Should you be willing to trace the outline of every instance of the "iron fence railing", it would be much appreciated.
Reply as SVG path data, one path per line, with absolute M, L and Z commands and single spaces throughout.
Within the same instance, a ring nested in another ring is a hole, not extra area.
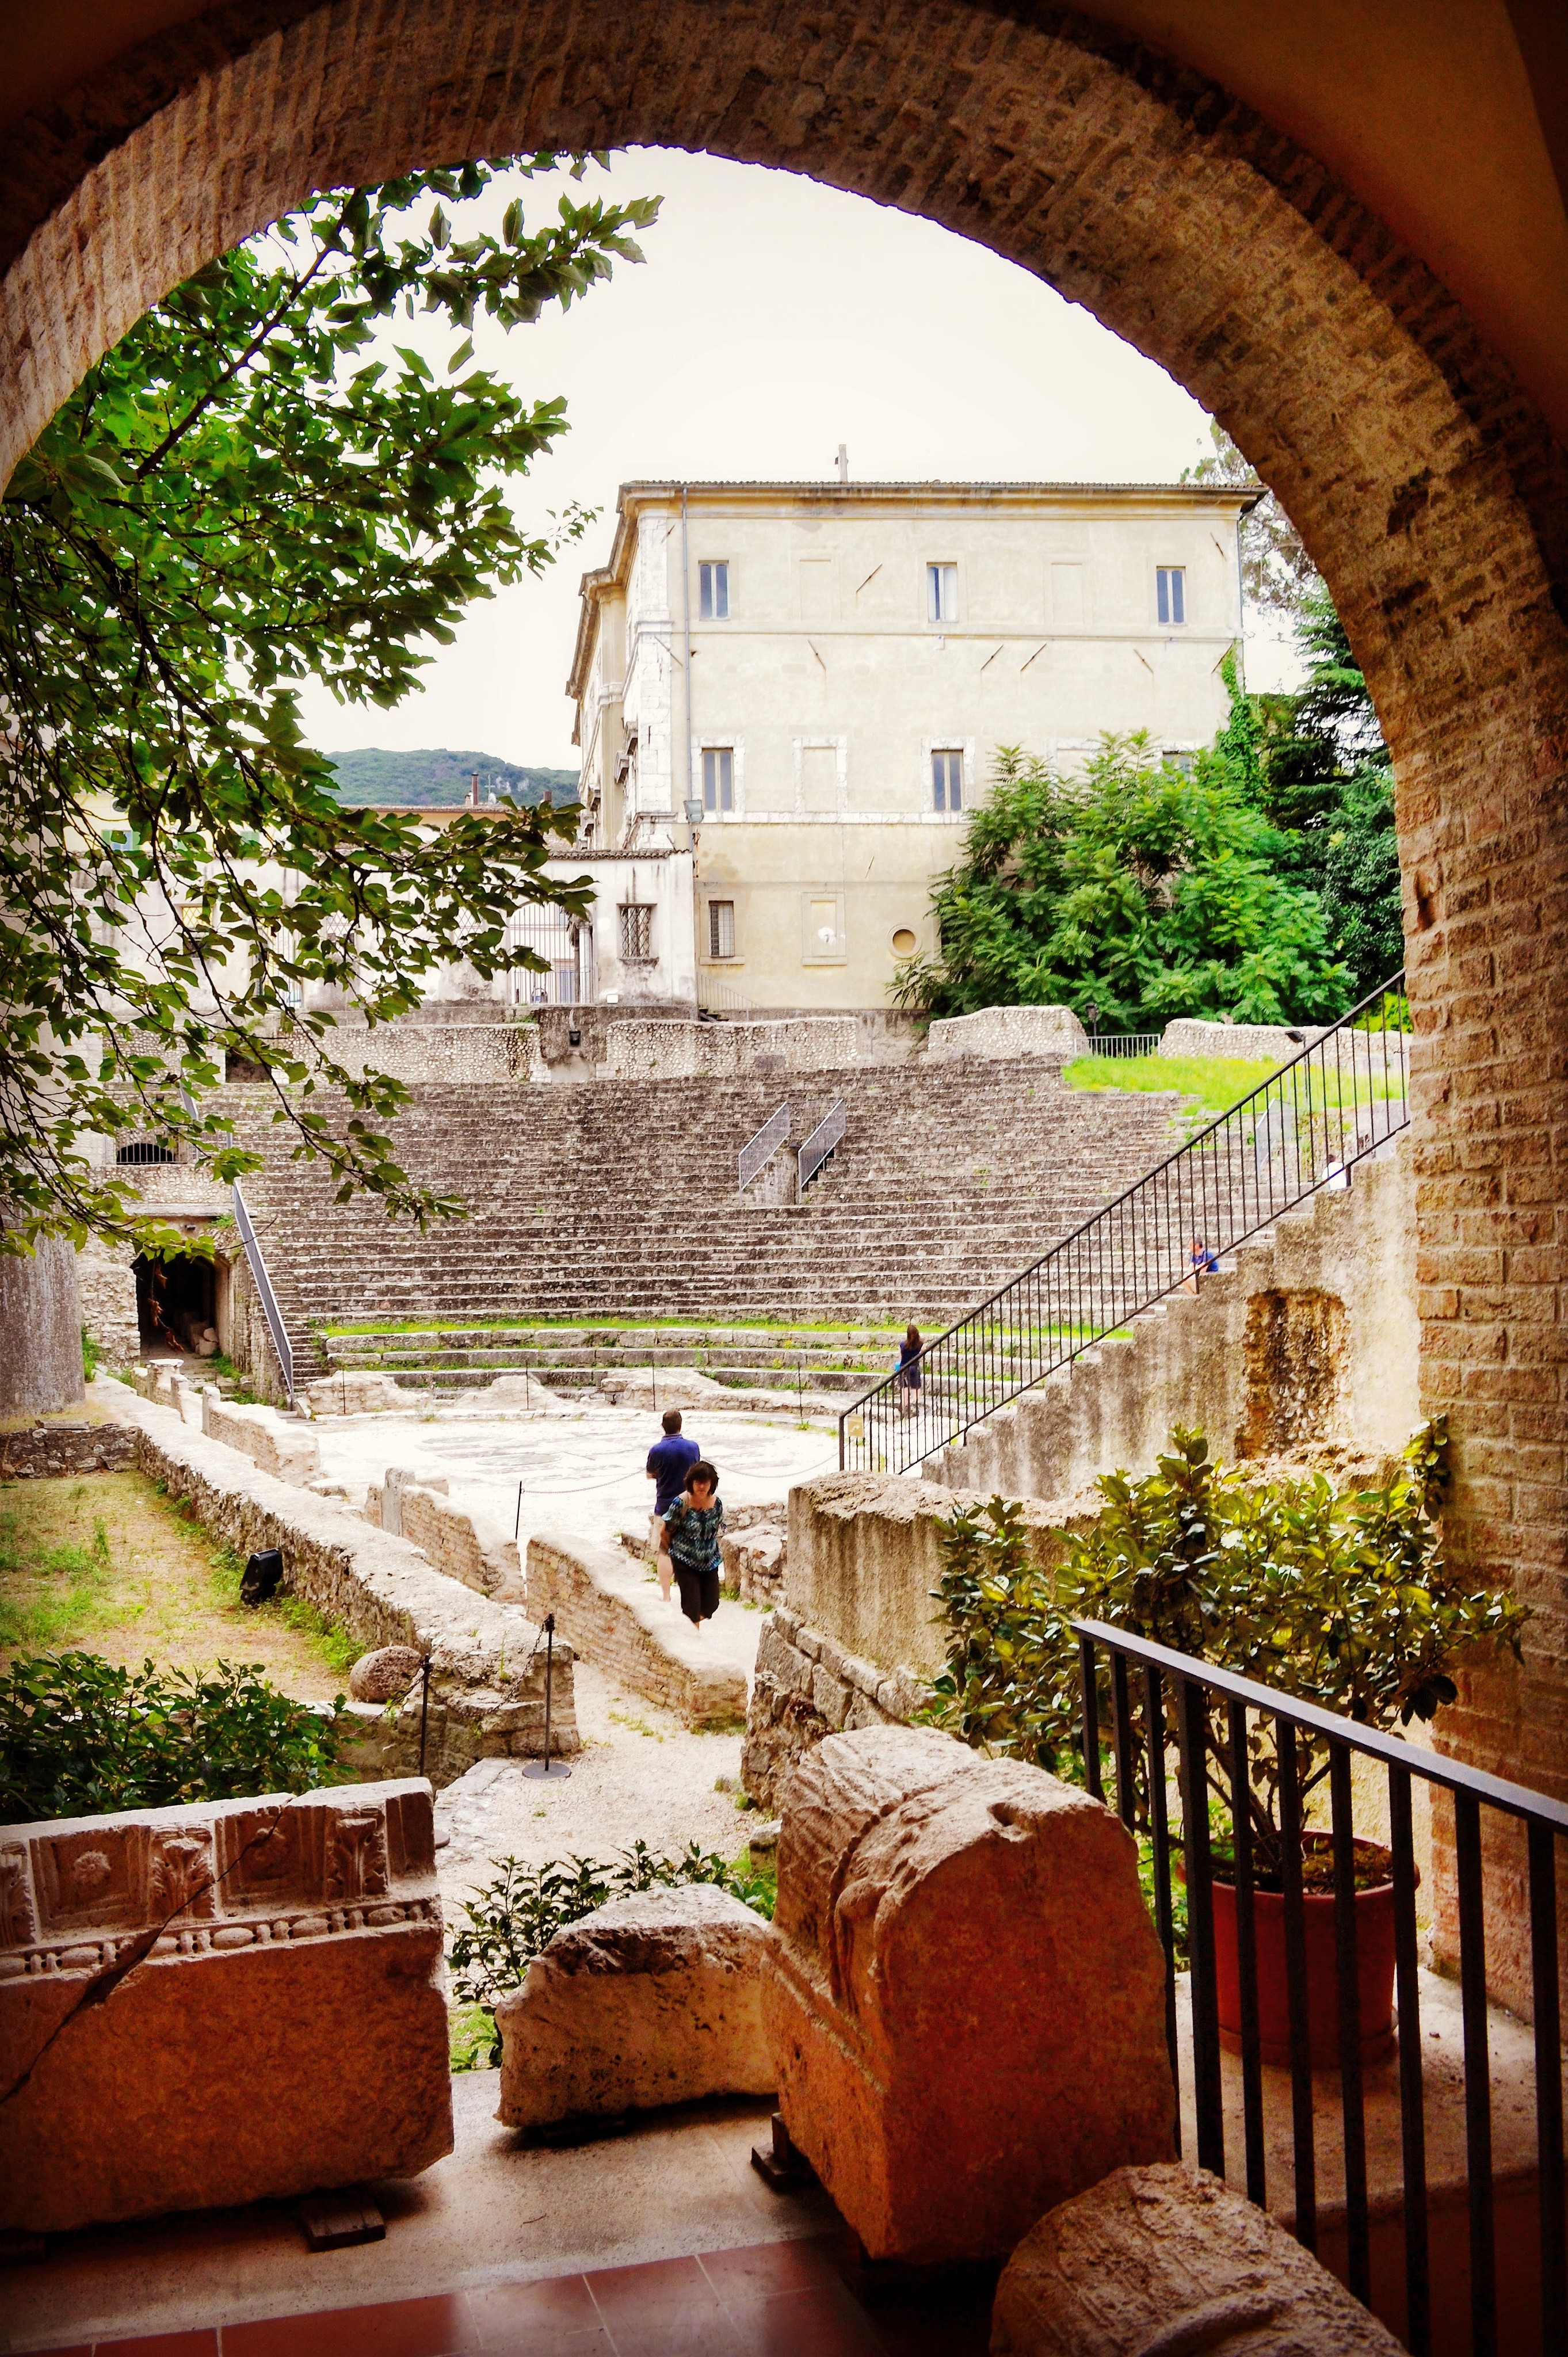
M 829 1109 L 799 1150 L 798 1164 L 798 1194 L 802 1198 L 807 1188 L 832 1157 L 845 1135 L 846 1120 L 844 1102 L 841 1098 Z
M 1102 1799 L 1108 1770 L 1122 1821 L 1148 1845 L 1155 1924 L 1165 1952 L 1166 2033 L 1178 2090 L 1184 2076 L 1179 2008 L 1189 2007 L 1189 2063 L 1197 2165 L 1224 2177 L 1228 2167 L 1222 2050 L 1240 2053 L 1241 2151 L 1229 2156 L 1248 2196 L 1262 2206 L 1270 2200 L 1267 2113 L 1283 2114 L 1287 2069 L 1294 2233 L 1316 2249 L 1321 2207 L 1313 2072 L 1337 2072 L 1341 2129 L 1340 2171 L 1348 2287 L 1370 2304 L 1371 2209 L 1363 2052 L 1368 2035 L 1357 1921 L 1358 1837 L 1353 1827 L 1353 1758 L 1385 1770 L 1389 1839 L 1386 1891 L 1391 1884 L 1404 2303 L 1402 2339 L 1416 2357 L 1433 2347 L 1432 2234 L 1412 1789 L 1416 1779 L 1447 1794 L 1453 1811 L 1454 1905 L 1450 1910 L 1458 1946 L 1468 2265 L 1443 2264 L 1448 2296 L 1467 2276 L 1472 2357 L 1498 2357 L 1500 2340 L 1482 1824 L 1523 1825 L 1521 1876 L 1528 1901 L 1539 2283 L 1530 2289 L 1531 2255 L 1515 2238 L 1506 2290 L 1542 2357 L 1568 2357 L 1568 2251 L 1566 2250 L 1556 1839 L 1568 1832 L 1568 1808 L 1545 1796 L 1096 1620 L 1072 1622 L 1080 1645 L 1083 1759 L 1089 1789 Z M 1326 1842 L 1331 1854 L 1334 1996 L 1314 1990 L 1303 1873 Z M 1265 2061 L 1262 2006 L 1283 1942 L 1289 2064 Z M 1327 1786 L 1331 1824 L 1325 1834 L 1305 1827 L 1302 1792 L 1313 1762 Z M 1188 1976 L 1178 1974 L 1173 1856 L 1179 1851 L 1186 1891 Z M 1354 1804 L 1370 1820 L 1371 1787 L 1363 1770 Z M 1258 1800 L 1277 1779 L 1277 1824 Z M 1539 2342 L 1518 2310 L 1533 2307 L 1541 2319 Z
M 250 1271 L 263 1309 L 291 1407 L 295 1405 L 295 1384 L 292 1347 L 259 1241 L 250 1217 L 240 1185 L 236 1179 L 231 1189 L 233 1214 Z
M 790 1105 L 786 1100 L 743 1147 L 737 1157 L 737 1188 L 743 1190 L 763 1168 L 774 1153 L 789 1137 L 791 1121 Z
M 846 1410 L 840 1419 L 840 1463 L 845 1469 L 897 1472 L 919 1463 L 1144 1310 L 1182 1287 L 1195 1291 L 1222 1255 L 1324 1187 L 1345 1186 L 1354 1164 L 1408 1125 L 1408 1018 L 1402 973 L 1368 998 L 1168 1157 Z
M 1140 1057 L 1156 1053 L 1164 1034 L 1156 1032 L 1113 1035 L 1096 1032 L 1090 1035 L 1089 1052 L 1093 1057 Z

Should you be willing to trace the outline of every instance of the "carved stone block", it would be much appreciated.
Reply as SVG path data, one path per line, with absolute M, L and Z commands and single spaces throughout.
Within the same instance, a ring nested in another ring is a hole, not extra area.
M 785 1781 L 778 1854 L 779 1898 L 764 2005 L 785 2126 L 872 2256 L 929 2264 L 1006 2254 L 1047 2209 L 1123 2164 L 1164 2160 L 1174 2154 L 1175 2102 L 1164 2033 L 1162 1955 L 1140 1893 L 1133 1840 L 1112 1813 L 1086 1794 L 1018 1761 L 982 1759 L 949 1737 L 890 1727 L 826 1738 Z
M 419 2172 L 452 2148 L 447 2013 L 437 1981 L 442 1935 L 429 1784 L 409 1781 L 0 1828 L 0 2229 L 48 2232 L 172 2211 L 229 2205 Z

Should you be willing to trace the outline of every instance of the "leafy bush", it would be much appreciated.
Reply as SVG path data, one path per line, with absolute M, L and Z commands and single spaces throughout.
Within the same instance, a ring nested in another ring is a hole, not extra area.
M 0 1676 L 0 1814 L 8 1819 L 38 1819 L 308 1790 L 338 1775 L 335 1716 L 288 1698 L 264 1680 L 258 1665 L 218 1664 L 211 1672 L 159 1671 L 149 1659 L 137 1672 L 81 1651 L 16 1660 Z
M 1382 1730 L 1428 1718 L 1456 1695 L 1453 1668 L 1485 1650 L 1518 1652 L 1526 1609 L 1508 1591 L 1476 1588 L 1444 1559 L 1435 1519 L 1446 1478 L 1446 1432 L 1440 1422 L 1419 1428 L 1384 1485 L 1339 1495 L 1322 1475 L 1260 1480 L 1214 1465 L 1201 1433 L 1176 1428 L 1154 1474 L 1136 1481 L 1119 1472 L 1100 1479 L 1103 1507 L 1087 1534 L 1055 1533 L 1066 1554 L 1051 1574 L 1031 1554 L 1019 1509 L 995 1498 L 981 1512 L 956 1512 L 944 1534 L 940 1597 L 954 1637 L 944 1671 L 935 1683 L 938 1715 L 972 1743 L 1059 1769 L 1081 1751 L 1079 1651 L 1070 1619 L 1095 1618 Z M 1277 1764 L 1273 1734 L 1254 1723 L 1250 1730 L 1251 1810 L 1262 1869 L 1268 1874 L 1279 1843 Z M 1327 1775 L 1327 1744 L 1303 1735 L 1297 1748 L 1301 1801 Z M 1215 1711 L 1208 1732 L 1214 1759 L 1225 1762 L 1223 1715 Z M 1109 1725 L 1109 1669 L 1101 1657 L 1102 1725 Z
M 679 1858 L 655 1857 L 640 1840 L 617 1860 L 607 1864 L 578 1856 L 533 1867 L 510 1857 L 498 1862 L 500 1873 L 460 1909 L 467 1922 L 456 1932 L 450 1947 L 454 1996 L 461 2004 L 492 2010 L 499 1997 L 521 1986 L 529 1966 L 557 1932 L 613 1900 L 656 1888 L 709 1884 L 724 1889 L 768 1919 L 772 1918 L 773 1881 L 702 1850 L 693 1840 Z

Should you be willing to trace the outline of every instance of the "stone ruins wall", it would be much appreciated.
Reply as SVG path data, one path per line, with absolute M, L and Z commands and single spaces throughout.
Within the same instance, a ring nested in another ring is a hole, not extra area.
M 198 1520 L 240 1555 L 275 1546 L 284 1554 L 284 1586 L 348 1630 L 365 1651 L 389 1644 L 409 1645 L 432 1657 L 426 1765 L 435 1782 L 445 1783 L 479 1758 L 538 1756 L 542 1749 L 545 1654 L 537 1630 L 517 1605 L 478 1594 L 435 1568 L 407 1538 L 376 1530 L 337 1502 L 289 1486 L 259 1469 L 240 1452 L 182 1426 L 168 1411 L 127 1398 L 127 1413 L 138 1427 L 136 1462 L 178 1498 L 188 1498 Z M 404 1761 L 417 1732 L 421 1694 L 417 1684 L 392 1719 L 373 1709 L 364 1713 L 353 1758 L 360 1767 Z M 554 1749 L 577 1749 L 570 1644 L 557 1644 L 553 1715 Z
M 799 1485 L 791 1491 L 784 1595 L 763 1623 L 748 1704 L 742 1764 L 742 1786 L 759 1807 L 775 1811 L 789 1770 L 827 1734 L 876 1725 L 907 1723 L 929 1697 L 929 1680 L 945 1658 L 946 1641 L 932 1597 L 940 1573 L 940 1531 L 958 1501 L 952 1490 L 902 1479 L 847 1473 Z M 1047 1534 L 1053 1525 L 1072 1519 L 1069 1501 L 1025 1501 L 1025 1520 L 1042 1565 L 1048 1567 L 1057 1552 Z
M 0 1827 L 0 2083 L 14 2091 L 0 2112 L 0 2227 L 35 2233 L 273 2199 L 423 2170 L 453 2148 L 447 2015 L 440 1985 L 442 1914 L 435 1877 L 430 1786 L 401 1782 Z
M 135 1435 L 123 1425 L 83 1419 L 34 1424 L 0 1434 L 0 1481 L 28 1478 L 59 1478 L 89 1472 L 123 1469 L 134 1461 Z
M 1166 1025 L 1155 1052 L 1166 1057 L 1221 1058 L 1283 1063 L 1301 1052 L 1305 1046 L 1322 1036 L 1322 1027 L 1292 1028 L 1281 1026 L 1228 1024 L 1180 1017 Z
M 421 1480 L 405 1469 L 389 1469 L 385 1482 L 370 1486 L 363 1516 L 374 1527 L 398 1534 L 411 1541 L 440 1572 L 478 1593 L 522 1603 L 525 1593 L 516 1543 L 486 1544 L 470 1516 L 450 1501 L 445 1478 Z
M 539 1075 L 541 1062 L 538 1030 L 530 1023 L 420 1022 L 405 1019 L 372 1028 L 340 1017 L 326 1043 L 331 1055 L 357 1076 L 371 1068 L 407 1082 L 486 1082 L 528 1081 Z
M 1058 1057 L 1064 1060 L 1089 1053 L 1090 1040 L 1074 1011 L 1065 1006 L 990 1007 L 969 1016 L 933 1021 L 928 1032 L 927 1055 L 931 1061 L 946 1061 L 968 1056 L 1001 1060 L 1026 1057 Z
M 729 1727 L 746 1720 L 746 1684 L 744 1670 L 715 1657 L 683 1616 L 662 1605 L 658 1589 L 647 1583 L 645 1563 L 612 1543 L 535 1535 L 529 1542 L 526 1571 L 528 1612 L 537 1622 L 552 1612 L 558 1629 L 585 1658 L 607 1667 L 636 1692 L 675 1712 L 690 1727 Z
M 1199 1426 L 1224 1459 L 1263 1458 L 1317 1446 L 1373 1457 L 1396 1451 L 1421 1419 L 1414 1192 L 1409 1135 L 1358 1166 L 1351 1183 L 1281 1219 L 1264 1239 L 1240 1247 L 1195 1297 L 1180 1292 L 1136 1320 L 1125 1340 L 1107 1340 L 929 1462 L 933 1478 L 958 1487 L 1019 1497 L 1062 1498 L 1084 1489 L 1103 1470 L 1150 1471 L 1173 1424 Z
M 608 1028 L 602 1077 L 655 1081 L 701 1077 L 741 1078 L 842 1070 L 858 1061 L 859 1028 L 854 1016 L 844 1015 L 767 1022 L 698 1022 L 640 1020 L 613 1024 Z
M 117 1369 L 133 1366 L 139 1361 L 141 1347 L 135 1279 L 129 1248 L 120 1253 L 91 1235 L 76 1256 L 83 1324 L 108 1368 Z

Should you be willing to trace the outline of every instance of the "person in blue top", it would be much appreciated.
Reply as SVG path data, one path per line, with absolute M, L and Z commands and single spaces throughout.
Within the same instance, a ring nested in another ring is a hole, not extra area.
M 701 1458 L 691 1468 L 685 1493 L 672 1501 L 663 1516 L 665 1560 L 672 1560 L 673 1576 L 680 1587 L 682 1609 L 698 1630 L 717 1611 L 720 1595 L 721 1563 L 719 1538 L 725 1516 L 717 1491 L 718 1476 L 713 1464 Z
M 650 1534 L 656 1550 L 656 1563 L 663 1601 L 671 1599 L 671 1558 L 665 1548 L 663 1517 L 668 1508 L 684 1491 L 690 1468 L 702 1458 L 699 1446 L 682 1435 L 682 1418 L 679 1409 L 665 1410 L 661 1419 L 663 1437 L 651 1448 L 647 1458 L 647 1477 L 657 1484 Z

